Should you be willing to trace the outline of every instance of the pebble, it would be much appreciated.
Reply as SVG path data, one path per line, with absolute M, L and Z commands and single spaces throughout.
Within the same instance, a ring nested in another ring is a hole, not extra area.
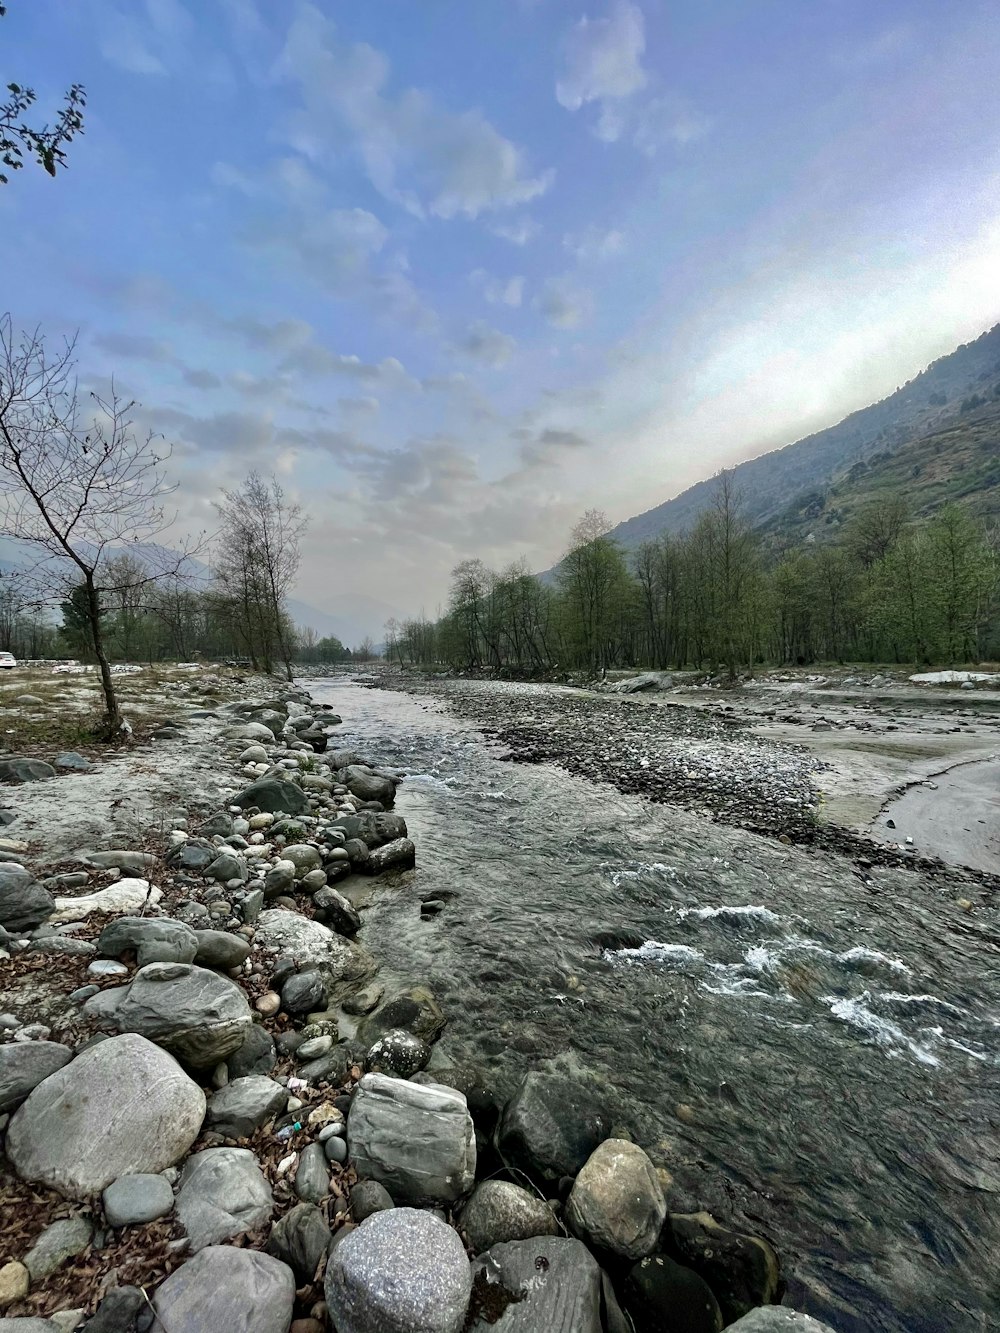
M 325 1154 L 328 1161 L 339 1164 L 346 1162 L 348 1154 L 348 1145 L 342 1137 L 333 1136 L 325 1140 L 323 1145 Z
M 267 992 L 259 997 L 255 1003 L 255 1009 L 265 1017 L 272 1017 L 278 1012 L 281 1006 L 281 996 L 273 992 Z
M 28 1294 L 30 1287 L 30 1275 L 25 1265 L 17 1261 L 11 1261 L 0 1267 L 0 1310 L 4 1309 L 15 1301 L 23 1298 Z

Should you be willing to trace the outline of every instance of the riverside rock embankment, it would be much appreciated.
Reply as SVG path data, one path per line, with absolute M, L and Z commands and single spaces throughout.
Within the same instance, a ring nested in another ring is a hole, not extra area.
M 497 1104 L 483 1070 L 440 1067 L 432 1049 L 448 1018 L 421 979 L 386 995 L 364 940 L 364 909 L 372 875 L 407 875 L 417 858 L 404 821 L 392 808 L 399 774 L 335 743 L 339 718 L 297 689 L 256 680 L 219 688 L 213 700 L 186 699 L 151 751 L 114 759 L 121 782 L 142 782 L 144 768 L 173 768 L 175 803 L 154 826 L 125 839 L 108 809 L 105 844 L 68 851 L 55 826 L 39 838 L 39 810 L 53 811 L 69 783 L 101 787 L 100 770 L 12 777 L 6 804 L 14 817 L 0 846 L 0 1118 L 4 1154 L 0 1169 L 0 1330 L 197 1333 L 238 1328 L 257 1333 L 457 1333 L 463 1329 L 612 1331 L 822 1329 L 821 1325 L 772 1304 L 783 1290 L 777 1257 L 765 1239 L 728 1232 L 707 1215 L 672 1212 L 669 1161 L 656 1165 L 590 1092 L 561 1076 L 530 1070 L 506 1104 Z

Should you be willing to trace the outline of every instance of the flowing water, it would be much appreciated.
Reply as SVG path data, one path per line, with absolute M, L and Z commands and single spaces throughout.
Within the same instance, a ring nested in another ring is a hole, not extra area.
M 364 916 L 363 937 L 381 961 L 384 980 L 430 982 L 450 1019 L 434 1064 L 476 1063 L 508 1094 L 528 1067 L 572 1072 L 610 1106 L 615 1119 L 673 1175 L 671 1211 L 707 1209 L 722 1221 L 771 1238 L 788 1270 L 789 1300 L 845 1333 L 1000 1329 L 1000 1033 L 1000 934 L 991 908 L 963 911 L 952 891 L 906 871 L 874 871 L 868 883 L 845 860 L 781 845 L 569 776 L 557 768 L 514 765 L 436 701 L 332 680 L 308 683 L 316 700 L 334 705 L 346 719 L 337 739 L 409 774 L 396 799 L 419 849 L 417 874 L 377 889 Z M 420 920 L 420 900 L 432 895 L 448 900 L 441 916 Z M 532 688 L 520 687 L 529 713 Z

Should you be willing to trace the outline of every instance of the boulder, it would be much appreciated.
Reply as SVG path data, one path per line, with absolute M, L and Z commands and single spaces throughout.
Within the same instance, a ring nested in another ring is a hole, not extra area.
M 231 814 L 223 809 L 215 812 L 194 830 L 196 836 L 209 839 L 215 836 L 226 838 L 233 834 L 233 819 Z
M 0 781 L 18 784 L 47 780 L 56 776 L 56 770 L 52 765 L 36 759 L 14 757 L 8 759 L 0 760 Z
M 289 1333 L 295 1296 L 295 1278 L 290 1268 L 271 1256 L 255 1251 L 215 1245 L 207 1247 L 169 1276 L 157 1290 L 153 1302 L 159 1329 L 173 1333 Z
M 558 1333 L 602 1333 L 601 1312 L 601 1268 L 579 1240 L 561 1237 L 547 1237 L 497 1244 L 473 1262 L 473 1297 L 468 1326 L 470 1333 L 484 1333 L 495 1328 L 498 1333 L 540 1333 L 541 1329 Z
M 415 986 L 408 991 L 394 996 L 365 1018 L 358 1028 L 358 1039 L 370 1046 L 389 1031 L 401 1029 L 412 1033 L 428 1043 L 434 1043 L 446 1024 L 445 1016 L 431 991 L 424 986 Z
M 308 799 L 304 791 L 296 785 L 275 777 L 266 777 L 252 783 L 234 796 L 232 803 L 244 809 L 253 806 L 266 813 L 285 813 L 294 815 L 302 813 L 308 809 Z
M 250 875 L 245 861 L 232 850 L 221 850 L 205 868 L 203 873 L 208 878 L 224 883 L 234 880 L 245 882 Z
M 91 771 L 94 767 L 93 763 L 77 752 L 67 751 L 57 755 L 52 763 L 58 769 L 83 772 Z
M 497 1145 L 502 1157 L 544 1181 L 554 1182 L 565 1176 L 576 1176 L 596 1147 L 610 1134 L 611 1116 L 588 1090 L 563 1076 L 534 1071 L 526 1075 L 504 1111 L 497 1133 Z
M 358 1085 L 349 1111 L 348 1134 L 351 1161 L 359 1176 L 382 1182 L 396 1202 L 452 1205 L 471 1190 L 475 1178 L 476 1150 L 474 1126 L 463 1095 L 441 1085 L 419 1085 L 378 1074 L 366 1074 Z
M 309 1143 L 301 1152 L 294 1180 L 294 1191 L 301 1200 L 315 1204 L 323 1202 L 329 1193 L 330 1173 L 322 1142 Z
M 230 1138 L 247 1138 L 270 1119 L 284 1111 L 289 1094 L 287 1089 L 269 1078 L 261 1076 L 248 1076 L 234 1079 L 213 1094 L 207 1106 L 206 1124 L 217 1133 Z
M 375 1181 L 361 1180 L 350 1191 L 350 1209 L 353 1220 L 358 1224 L 374 1213 L 394 1208 L 395 1204 L 385 1187 Z
M 448 1225 L 429 1213 L 406 1207 L 375 1213 L 334 1247 L 326 1270 L 325 1295 L 331 1319 L 339 1333 L 461 1333 L 471 1293 L 470 1267 L 460 1239 Z
M 726 1333 L 835 1333 L 830 1326 L 807 1315 L 777 1306 L 767 1306 L 753 1310 L 728 1327 Z
M 196 932 L 197 951 L 193 960 L 197 965 L 225 971 L 238 967 L 248 958 L 251 951 L 250 943 L 242 936 L 221 930 L 205 929 Z
M 138 1034 L 130 1033 L 98 1042 L 39 1084 L 11 1120 L 6 1137 L 6 1153 L 22 1179 L 43 1183 L 72 1198 L 99 1193 L 119 1176 L 140 1172 L 158 1172 L 175 1163 L 187 1151 L 199 1133 L 205 1113 L 205 1096 L 171 1056 Z
M 149 853 L 128 849 L 113 849 L 113 850 L 86 852 L 82 858 L 89 864 L 104 869 L 112 868 L 139 875 L 156 867 L 156 857 Z
M 347 898 L 334 888 L 328 885 L 318 889 L 312 899 L 315 911 L 316 918 L 340 934 L 349 937 L 356 935 L 361 925 L 360 917 L 357 911 Z
M 273 1207 L 272 1193 L 253 1153 L 245 1149 L 231 1148 L 204 1149 L 191 1156 L 185 1164 L 181 1174 L 176 1202 L 177 1217 L 190 1242 L 192 1253 L 244 1232 L 254 1230 L 269 1220 Z
M 370 1072 L 381 1072 L 399 1078 L 406 1079 L 426 1066 L 431 1054 L 431 1049 L 422 1039 L 403 1029 L 395 1029 L 388 1032 L 377 1040 L 368 1051 L 365 1058 L 366 1069 Z
M 49 891 L 34 881 L 30 873 L 23 867 L 17 864 L 0 864 L 0 926 L 15 935 L 31 931 L 48 919 L 55 907 L 55 900 Z
M 254 942 L 262 948 L 274 948 L 295 958 L 301 969 L 314 968 L 323 973 L 328 981 L 328 1003 L 333 1005 L 362 986 L 373 977 L 376 967 L 374 959 L 363 947 L 340 936 L 318 922 L 302 916 L 296 912 L 279 909 L 270 909 L 261 913 Z
M 226 738 L 253 741 L 273 746 L 277 743 L 273 730 L 262 723 L 254 722 L 249 722 L 227 728 L 225 734 Z
M 305 971 L 293 974 L 282 984 L 281 994 L 282 1006 L 287 1013 L 294 1015 L 321 1011 L 326 1008 L 328 1001 L 328 979 L 323 973 L 314 967 Z
M 23 1102 L 35 1087 L 70 1061 L 73 1052 L 66 1046 L 50 1041 L 27 1041 L 0 1045 L 0 1114 L 12 1111 Z
M 376 774 L 369 768 L 359 765 L 350 765 L 338 772 L 338 779 L 347 787 L 351 794 L 363 801 L 376 801 L 386 805 L 392 805 L 395 795 L 395 783 L 390 779 Z
M 105 1216 L 109 1225 L 115 1227 L 147 1223 L 166 1215 L 174 1206 L 173 1189 L 162 1174 L 138 1173 L 120 1177 L 104 1190 L 103 1197 Z
M 414 843 L 407 838 L 401 838 L 372 849 L 364 864 L 364 872 L 371 875 L 380 875 L 389 871 L 401 871 L 410 869 L 415 865 L 416 851 Z
M 143 878 L 125 877 L 95 892 L 75 897 L 55 897 L 55 910 L 49 919 L 54 924 L 84 919 L 95 911 L 111 915 L 140 912 L 145 906 L 156 906 L 162 898 L 162 891 Z
M 722 1226 L 707 1211 L 695 1214 L 672 1214 L 667 1221 L 671 1252 L 681 1263 L 697 1272 L 710 1285 L 718 1300 L 727 1325 L 759 1306 L 768 1305 L 777 1301 L 781 1288 L 780 1264 L 776 1252 L 766 1240 L 732 1231 Z
M 120 1031 L 140 1033 L 195 1069 L 213 1066 L 241 1047 L 253 1022 L 251 1011 L 242 991 L 234 982 L 206 969 L 175 963 L 154 963 L 139 969 L 114 1017 Z
M 292 861 L 283 858 L 278 860 L 266 873 L 263 882 L 264 896 L 269 899 L 280 895 L 292 889 L 296 878 L 295 866 Z
M 596 1148 L 577 1176 L 567 1203 L 566 1220 L 569 1229 L 597 1251 L 605 1251 L 635 1260 L 647 1257 L 656 1246 L 666 1214 L 666 1204 L 655 1168 L 643 1150 L 632 1142 L 608 1138 Z
M 560 1235 L 559 1222 L 548 1204 L 520 1186 L 502 1180 L 485 1180 L 479 1184 L 461 1212 L 459 1224 L 474 1254 L 478 1255 L 500 1243 Z
M 257 1023 L 248 1030 L 245 1040 L 238 1050 L 228 1056 L 226 1061 L 229 1077 L 235 1079 L 255 1075 L 265 1075 L 270 1073 L 276 1062 L 276 1053 L 273 1039 L 265 1028 Z
M 661 1254 L 643 1259 L 630 1270 L 621 1293 L 621 1304 L 633 1323 L 636 1333 L 720 1333 L 724 1326 L 722 1313 L 713 1291 L 699 1275 Z
M 321 1210 L 312 1203 L 299 1203 L 274 1224 L 266 1246 L 267 1252 L 289 1266 L 301 1285 L 311 1282 L 315 1276 L 320 1263 L 325 1258 L 331 1239 L 331 1231 Z
M 282 852 L 282 858 L 291 862 L 295 869 L 296 877 L 301 877 L 310 871 L 320 868 L 322 862 L 320 854 L 317 848 L 305 843 L 296 843 L 283 847 Z
M 197 936 L 190 926 L 169 918 L 151 918 L 123 916 L 105 926 L 96 942 L 100 957 L 120 959 L 128 952 L 135 952 L 139 968 L 151 963 L 192 963 L 197 953 Z

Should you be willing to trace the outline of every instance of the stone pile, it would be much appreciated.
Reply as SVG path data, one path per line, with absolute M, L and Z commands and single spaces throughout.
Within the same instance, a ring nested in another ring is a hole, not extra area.
M 232 705 L 220 744 L 234 747 L 243 784 L 224 808 L 176 815 L 166 836 L 165 859 L 119 847 L 83 854 L 84 873 L 62 871 L 44 884 L 19 860 L 0 862 L 0 951 L 15 963 L 35 951 L 72 955 L 91 983 L 71 991 L 77 1018 L 53 1030 L 30 1015 L 0 1015 L 0 1125 L 5 1169 L 50 1201 L 43 1224 L 0 1265 L 0 1331 L 126 1333 L 244 1330 L 248 1333 L 486 1333 L 620 1333 L 664 1330 L 823 1333 L 822 1326 L 775 1304 L 783 1292 L 777 1257 L 764 1239 L 732 1233 L 706 1214 L 672 1213 L 670 1179 L 637 1144 L 613 1135 L 610 1115 L 589 1090 L 550 1072 L 531 1071 L 502 1106 L 473 1071 L 426 1070 L 446 1017 L 423 985 L 385 996 L 364 944 L 358 877 L 410 869 L 416 856 L 403 819 L 392 811 L 398 776 L 328 744 L 340 719 L 290 691 Z M 156 1235 L 168 1255 L 156 1290 L 114 1281 L 116 1248 L 133 1235 Z M 64 1298 L 76 1271 L 89 1274 L 75 1302 Z

